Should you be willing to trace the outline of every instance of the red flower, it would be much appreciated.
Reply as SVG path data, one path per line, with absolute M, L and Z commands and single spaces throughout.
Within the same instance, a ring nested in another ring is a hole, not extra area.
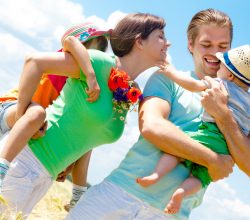
M 140 96 L 142 95 L 140 90 L 136 88 L 132 87 L 127 93 L 127 97 L 133 104 L 137 102 Z
M 119 69 L 112 68 L 111 70 L 110 77 L 108 81 L 108 85 L 111 91 L 116 91 L 117 88 L 121 88 L 125 89 L 129 87 L 129 77 L 126 72 L 118 70 Z

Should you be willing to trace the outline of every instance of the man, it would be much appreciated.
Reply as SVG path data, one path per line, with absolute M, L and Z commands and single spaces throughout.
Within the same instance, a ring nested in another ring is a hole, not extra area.
M 187 91 L 162 75 L 157 73 L 150 77 L 144 91 L 144 100 L 140 107 L 139 118 L 140 131 L 142 135 L 130 150 L 119 166 L 100 184 L 91 188 L 68 215 L 66 219 L 176 219 L 187 219 L 192 209 L 201 203 L 204 190 L 191 197 L 185 199 L 179 213 L 174 215 L 167 215 L 162 211 L 170 199 L 173 192 L 190 173 L 183 165 L 178 165 L 174 170 L 157 183 L 147 188 L 142 187 L 136 183 L 136 178 L 151 172 L 162 154 L 162 151 L 189 160 L 207 167 L 210 175 L 214 181 L 226 177 L 232 171 L 233 161 L 230 156 L 218 155 L 187 136 L 180 130 L 193 131 L 197 129 L 202 111 L 199 95 Z M 202 79 L 207 75 L 214 78 L 219 67 L 219 60 L 215 57 L 215 53 L 227 51 L 230 47 L 232 38 L 232 24 L 230 18 L 222 12 L 211 9 L 198 12 L 192 19 L 188 28 L 188 48 L 193 57 L 195 72 L 188 72 L 191 76 Z M 243 166 L 247 159 L 243 153 L 247 151 L 249 159 L 250 149 L 245 149 L 250 140 L 242 135 L 226 104 L 226 97 L 220 89 L 212 84 L 212 88 L 207 90 L 203 93 L 202 102 L 208 112 L 213 115 L 226 138 L 233 157 L 241 169 L 249 174 L 249 167 Z M 240 145 L 241 149 L 235 148 Z

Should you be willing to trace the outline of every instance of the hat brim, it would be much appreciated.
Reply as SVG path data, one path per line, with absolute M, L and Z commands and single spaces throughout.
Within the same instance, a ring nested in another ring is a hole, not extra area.
M 250 83 L 243 77 L 242 76 L 240 73 L 237 73 L 237 69 L 235 70 L 230 67 L 227 63 L 224 57 L 224 54 L 220 52 L 218 52 L 215 54 L 218 59 L 223 63 L 230 72 L 240 80 L 245 83 L 249 86 L 250 86 Z M 231 61 L 230 62 L 231 64 Z
M 237 75 L 234 70 L 231 68 L 229 67 L 231 66 L 228 66 L 224 58 L 224 54 L 222 52 L 218 52 L 215 54 L 218 59 L 228 68 L 226 69 L 230 69 L 228 70 L 234 74 L 234 75 L 238 77 L 238 73 Z
M 106 31 L 96 31 L 90 34 L 90 36 L 85 40 L 81 40 L 79 39 L 81 43 L 84 43 L 92 39 L 97 37 L 104 36 L 108 37 L 110 34 L 111 29 L 110 29 Z
M 218 52 L 215 54 L 218 59 L 224 64 L 226 65 L 225 58 L 224 60 L 223 53 L 219 52 Z

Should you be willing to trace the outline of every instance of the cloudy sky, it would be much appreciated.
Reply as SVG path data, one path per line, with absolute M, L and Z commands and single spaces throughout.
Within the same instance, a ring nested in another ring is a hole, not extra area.
M 157 0 L 153 1 L 143 0 L 122 0 L 118 1 L 110 0 L 102 1 L 104 0 L 38 0 L 0 0 L 0 94 L 17 85 L 25 56 L 30 53 L 40 51 L 55 51 L 60 48 L 60 38 L 66 28 L 74 24 L 80 23 L 87 20 L 91 20 L 104 27 L 113 27 L 118 20 L 127 13 L 136 12 L 148 12 L 156 14 L 165 18 L 167 22 L 166 30 L 165 30 L 167 38 L 172 42 L 172 46 L 169 51 L 172 58 L 172 62 L 181 70 L 187 70 L 192 69 L 192 60 L 186 48 L 186 28 L 191 18 L 197 11 L 211 7 L 219 9 L 230 15 L 234 24 L 234 34 L 233 47 L 249 43 L 250 30 L 249 26 L 250 16 L 250 1 L 246 0 L 229 1 L 227 0 L 190 0 L 186 2 L 179 0 L 174 1 L 166 0 Z M 234 174 L 228 178 L 211 185 L 207 192 L 202 205 L 194 211 L 191 216 L 191 220 L 250 220 L 250 192 L 249 187 L 250 181 L 248 177 L 235 168 Z M 117 166 L 128 150 L 137 139 L 139 132 L 137 126 L 137 114 L 133 112 L 128 116 L 126 129 L 121 139 L 114 144 L 103 146 L 95 150 L 91 160 L 89 175 L 89 181 L 93 184 L 100 182 L 111 170 Z M 147 78 L 144 74 L 138 81 L 142 88 Z

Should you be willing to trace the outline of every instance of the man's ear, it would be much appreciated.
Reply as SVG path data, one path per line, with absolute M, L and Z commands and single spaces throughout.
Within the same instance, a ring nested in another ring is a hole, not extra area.
M 193 45 L 194 43 L 192 39 L 188 39 L 188 49 L 191 54 L 193 54 Z

